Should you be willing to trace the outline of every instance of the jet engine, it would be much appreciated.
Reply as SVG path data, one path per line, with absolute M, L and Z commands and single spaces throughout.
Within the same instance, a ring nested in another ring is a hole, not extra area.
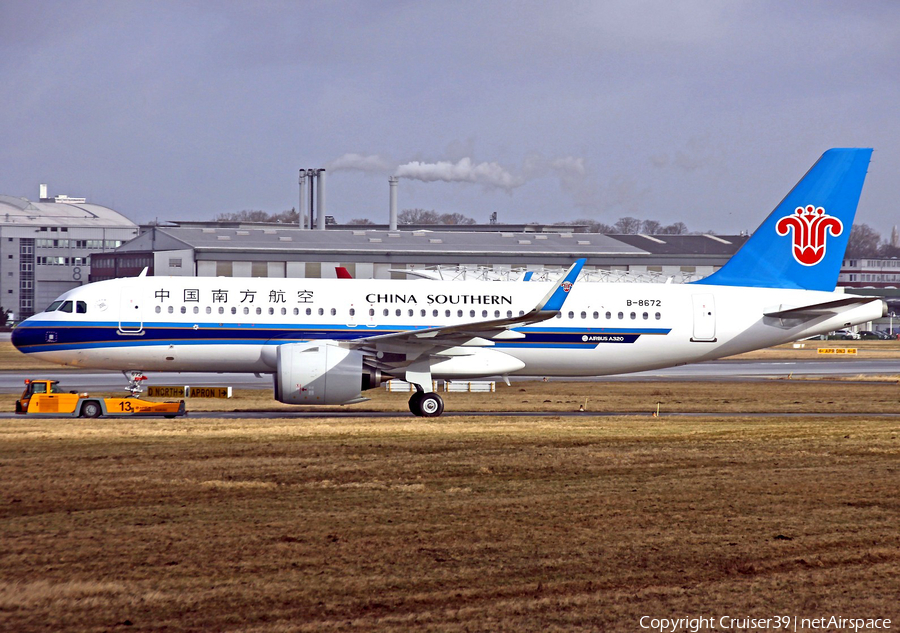
M 277 370 L 274 376 L 274 395 L 278 401 L 289 404 L 348 404 L 362 401 L 361 392 L 378 386 L 386 379 L 379 370 L 366 366 L 363 353 L 341 347 L 334 341 L 317 341 L 306 343 L 293 343 L 281 345 L 277 348 Z

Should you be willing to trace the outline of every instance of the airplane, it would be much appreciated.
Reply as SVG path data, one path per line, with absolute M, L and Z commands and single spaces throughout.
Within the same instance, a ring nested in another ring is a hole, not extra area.
M 275 398 L 280 402 L 302 405 L 364 402 L 363 392 L 396 377 L 416 386 L 408 407 L 416 416 L 433 417 L 443 413 L 443 399 L 432 390 L 433 381 L 500 376 L 509 384 L 509 376 L 597 376 L 656 369 L 714 359 L 792 341 L 879 318 L 887 312 L 882 299 L 847 295 L 834 290 L 873 150 L 852 148 L 827 150 L 723 268 L 692 284 L 577 282 L 586 260 L 578 260 L 556 281 L 472 281 L 343 279 L 339 283 L 326 279 L 162 277 L 144 276 L 95 282 L 65 292 L 44 311 L 25 320 L 13 331 L 12 342 L 21 351 L 41 359 L 78 368 L 117 369 L 138 378 L 144 371 L 272 373 Z

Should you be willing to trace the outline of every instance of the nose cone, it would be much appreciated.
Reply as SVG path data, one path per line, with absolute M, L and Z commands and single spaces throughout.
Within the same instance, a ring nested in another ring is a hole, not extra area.
M 26 348 L 29 344 L 33 344 L 35 334 L 34 327 L 29 324 L 30 319 L 27 319 L 20 323 L 12 330 L 11 337 L 11 342 L 19 351 L 26 352 Z

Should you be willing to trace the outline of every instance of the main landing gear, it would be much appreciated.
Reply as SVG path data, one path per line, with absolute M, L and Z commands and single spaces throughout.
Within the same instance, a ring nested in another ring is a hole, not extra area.
M 436 417 L 441 415 L 444 409 L 443 401 L 437 393 L 431 392 L 427 393 L 417 387 L 417 391 L 412 396 L 409 401 L 409 409 L 414 415 L 422 417 Z

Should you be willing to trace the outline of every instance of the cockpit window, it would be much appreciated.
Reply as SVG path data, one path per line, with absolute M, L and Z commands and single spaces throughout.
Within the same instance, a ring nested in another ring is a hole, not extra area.
M 82 301 L 76 301 L 76 313 L 84 314 L 87 310 L 86 309 L 86 302 Z
M 73 302 L 71 301 L 66 301 L 62 303 L 63 304 L 59 307 L 59 311 L 65 312 L 68 313 L 72 313 L 73 309 Z
M 53 302 L 46 308 L 45 312 L 52 312 L 57 310 L 63 302 L 58 300 Z

